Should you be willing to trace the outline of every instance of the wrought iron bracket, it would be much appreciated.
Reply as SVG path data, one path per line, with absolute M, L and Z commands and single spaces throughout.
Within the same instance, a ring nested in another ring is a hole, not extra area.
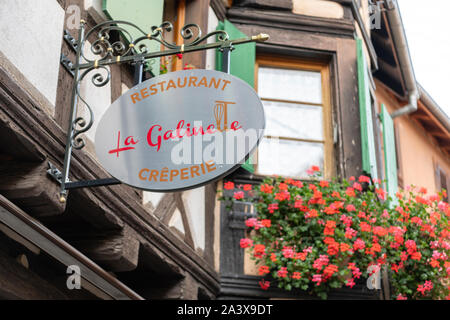
M 213 31 L 202 37 L 201 30 L 197 24 L 187 24 L 179 31 L 185 43 L 181 44 L 168 43 L 164 38 L 164 32 L 170 32 L 174 29 L 170 22 L 165 22 L 158 26 L 152 26 L 150 32 L 145 32 L 138 26 L 128 21 L 110 20 L 98 24 L 85 33 L 85 26 L 86 22 L 81 20 L 77 40 L 65 29 L 63 38 L 76 53 L 75 63 L 61 53 L 61 64 L 71 73 L 74 78 L 71 95 L 71 102 L 63 170 L 60 171 L 50 163 L 48 173 L 61 184 L 60 197 L 61 202 L 66 201 L 67 189 L 110 185 L 122 183 L 114 178 L 110 178 L 73 182 L 69 180 L 70 165 L 73 149 L 81 149 L 86 145 L 81 135 L 86 132 L 93 126 L 94 114 L 91 107 L 81 96 L 79 90 L 81 81 L 92 71 L 97 71 L 92 76 L 91 81 L 97 87 L 105 86 L 110 80 L 110 72 L 107 67 L 114 64 L 123 63 L 135 64 L 136 69 L 135 76 L 135 84 L 142 82 L 143 65 L 146 61 L 156 58 L 165 56 L 218 48 L 222 52 L 223 66 L 222 71 L 229 73 L 230 52 L 233 50 L 233 46 L 251 42 L 260 42 L 268 40 L 269 36 L 265 34 L 238 39 L 230 40 L 228 34 L 222 30 Z M 90 44 L 91 53 L 100 58 L 93 60 L 85 57 L 83 50 L 87 40 L 94 37 L 98 38 Z M 150 53 L 144 41 L 157 41 L 164 50 Z M 78 116 L 78 105 L 79 101 L 88 109 L 89 119 Z M 209 37 L 218 37 L 216 42 L 203 44 Z M 137 32 L 140 36 L 133 40 L 129 28 Z M 110 32 L 119 33 L 119 38 L 110 36 Z M 99 73 L 100 68 L 106 75 Z
M 73 69 L 74 65 L 72 61 L 66 56 L 62 53 L 61 52 L 60 61 L 60 62 L 66 70 L 70 73 L 72 77 L 74 77 L 74 73 Z
M 77 51 L 78 42 L 76 40 L 70 33 L 67 29 L 64 29 L 63 39 L 64 39 L 71 49 L 75 52 Z
M 101 178 L 103 179 L 87 180 L 73 182 L 71 181 L 66 181 L 65 186 L 66 190 L 74 189 L 86 187 L 95 187 L 120 184 L 121 182 L 115 178 Z M 63 180 L 63 176 L 61 171 L 54 165 L 50 162 L 48 162 L 48 167 L 47 172 L 50 177 L 59 184 L 61 185 Z
M 62 175 L 61 171 L 50 162 L 48 162 L 48 168 L 47 172 L 51 178 L 52 178 L 57 182 L 60 184 L 61 184 L 62 179 Z

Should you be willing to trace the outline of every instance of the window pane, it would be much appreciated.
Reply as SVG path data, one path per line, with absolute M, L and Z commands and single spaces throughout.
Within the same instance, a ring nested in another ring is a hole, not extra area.
M 324 147 L 322 143 L 310 143 L 285 140 L 264 138 L 261 142 L 258 148 L 258 174 L 267 175 L 277 175 L 304 178 L 308 177 L 306 172 L 312 165 L 316 165 L 323 169 Z
M 322 97 L 321 76 L 320 72 L 297 70 L 279 69 L 263 67 L 260 67 L 258 73 L 258 94 L 263 98 L 279 99 L 283 100 L 298 101 L 314 103 L 322 103 Z
M 266 118 L 266 126 L 265 135 L 295 138 L 304 139 L 323 140 L 323 122 L 322 113 L 323 111 L 321 107 L 317 107 L 297 104 L 263 101 Z

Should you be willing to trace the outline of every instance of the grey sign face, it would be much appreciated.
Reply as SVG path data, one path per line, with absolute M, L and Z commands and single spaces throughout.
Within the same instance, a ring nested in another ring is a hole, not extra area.
M 101 119 L 96 132 L 95 141 L 96 154 L 101 163 L 110 174 L 124 183 L 142 189 L 152 191 L 172 191 L 197 187 L 219 178 L 238 168 L 258 144 L 263 135 L 265 120 L 262 104 L 255 91 L 246 83 L 238 78 L 225 73 L 209 70 L 184 70 L 163 75 L 146 81 L 132 88 L 115 101 L 108 109 Z

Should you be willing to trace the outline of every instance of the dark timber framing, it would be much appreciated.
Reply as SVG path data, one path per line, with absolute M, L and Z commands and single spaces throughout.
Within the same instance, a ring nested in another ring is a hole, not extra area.
M 5 198 L 0 195 L 0 221 L 45 252 L 52 256 L 57 260 L 67 266 L 75 265 L 79 267 L 81 276 L 106 294 L 115 299 L 120 300 L 130 299 L 137 300 L 142 300 L 142 298 L 119 281 L 79 252 L 52 232 L 43 226 Z
M 56 226 L 61 224 L 72 215 L 72 211 L 97 228 L 118 232 L 128 225 L 134 232 L 134 235 L 141 245 L 139 251 L 139 258 L 145 252 L 151 252 L 150 256 L 161 261 L 162 267 L 159 272 L 170 269 L 172 274 L 184 277 L 191 275 L 208 294 L 215 295 L 219 288 L 218 275 L 211 265 L 183 240 L 179 238 L 164 224 L 144 207 L 139 195 L 123 185 L 116 186 L 74 190 L 69 196 L 67 204 L 69 212 L 62 215 L 47 218 L 46 222 L 50 225 L 57 222 Z M 30 158 L 38 165 L 44 161 L 50 161 L 56 165 L 61 166 L 64 153 L 65 139 L 65 132 L 49 114 L 50 107 L 45 107 L 41 101 L 24 89 L 27 80 L 22 78 L 20 83 L 17 76 L 11 76 L 12 69 L 7 69 L 2 65 L 0 69 L 0 127 L 2 132 L 14 142 L 14 146 L 5 146 L 0 149 L 0 153 L 14 161 L 22 161 Z M 101 178 L 108 175 L 98 164 L 87 151 L 78 151 L 73 152 L 72 178 L 90 180 Z M 41 184 L 43 188 L 50 188 L 55 182 L 47 178 Z M 210 262 L 212 257 L 207 257 Z

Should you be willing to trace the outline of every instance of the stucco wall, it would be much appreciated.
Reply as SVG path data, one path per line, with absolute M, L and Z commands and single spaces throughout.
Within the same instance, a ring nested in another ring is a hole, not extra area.
M 414 120 L 409 116 L 404 116 L 394 119 L 395 128 L 398 132 L 399 143 L 398 148 L 399 152 L 398 156 L 401 162 L 400 168 L 404 187 L 411 185 L 425 187 L 430 192 L 438 192 L 436 183 L 435 168 L 436 162 L 449 176 L 450 172 L 450 160 L 439 148 L 434 142 L 430 135 Z M 391 96 L 381 84 L 377 81 L 377 97 L 379 104 L 384 103 L 390 113 L 400 105 L 393 96 Z
M 42 0 L 38 1 L 20 0 L 2 0 L 0 7 L 0 32 L 1 36 L 0 49 L 7 58 L 30 82 L 35 87 L 45 96 L 52 105 L 55 105 L 62 37 L 63 35 L 64 15 L 64 11 L 60 5 L 56 0 Z
M 312 16 L 326 18 L 342 19 L 344 16 L 344 10 L 341 4 L 337 3 L 333 1 L 317 0 L 293 0 L 293 8 L 292 13 Z

